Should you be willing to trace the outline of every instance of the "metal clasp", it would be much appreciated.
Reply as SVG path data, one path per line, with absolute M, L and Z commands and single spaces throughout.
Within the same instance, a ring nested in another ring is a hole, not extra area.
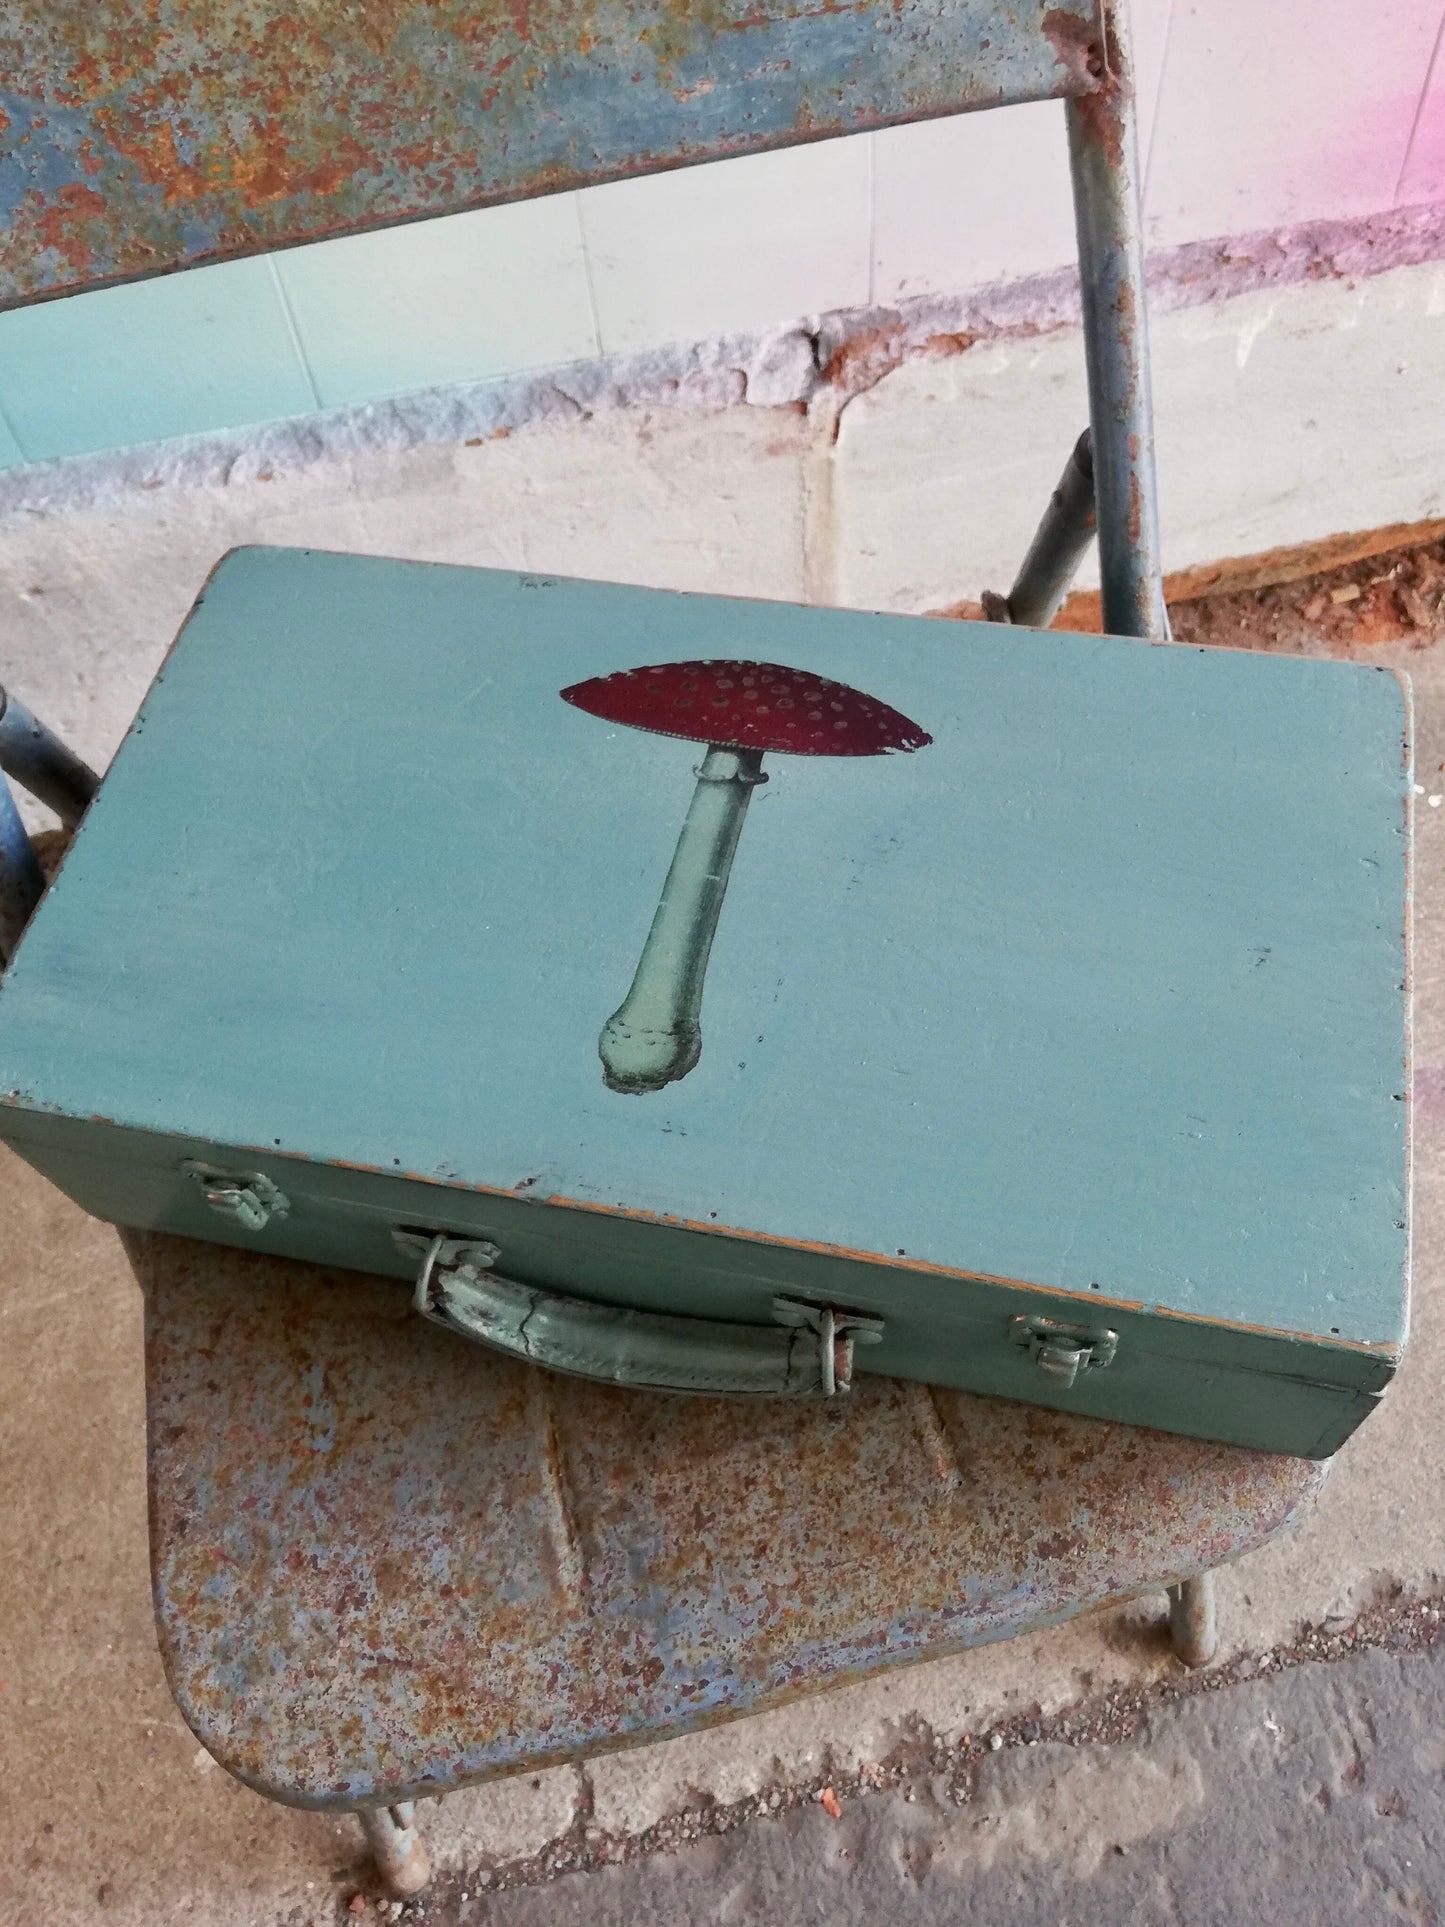
M 1016 1316 L 1010 1320 L 1010 1336 L 1014 1343 L 1030 1351 L 1040 1372 L 1063 1390 L 1072 1386 L 1081 1371 L 1104 1369 L 1111 1363 L 1117 1351 L 1118 1333 L 1109 1328 L 1076 1326 L 1039 1316 Z
M 186 1160 L 180 1169 L 201 1188 L 211 1209 L 251 1232 L 261 1231 L 274 1218 L 286 1216 L 290 1208 L 289 1198 L 264 1174 L 221 1169 L 198 1160 Z

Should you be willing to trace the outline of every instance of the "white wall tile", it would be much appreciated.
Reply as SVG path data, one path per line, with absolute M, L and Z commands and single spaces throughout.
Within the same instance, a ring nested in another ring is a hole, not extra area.
M 868 222 L 870 156 L 866 135 L 718 163 L 586 190 L 579 197 L 603 352 L 636 352 L 670 343 L 756 330 L 840 307 L 862 304 L 869 299 Z
M 1397 194 L 1397 204 L 1401 206 L 1421 205 L 1445 198 L 1445 16 L 1443 16 L 1429 73 Z
M 323 405 L 344 405 L 439 384 L 567 363 L 597 353 L 575 196 L 564 195 L 323 242 L 277 255 L 274 262 Z
M 1075 258 L 1075 237 L 1062 103 L 1042 102 L 880 131 L 875 136 L 875 299 L 886 304 L 926 294 L 948 292 L 1063 266 Z
M 1151 243 L 1166 245 L 1320 218 L 1344 218 L 1392 206 L 1440 18 L 1440 0 L 1313 0 L 1309 7 L 1247 0 L 1175 0 L 1170 26 L 1149 183 L 1146 226 Z
M 311 412 L 317 399 L 293 342 L 267 261 L 251 257 L 13 309 L 0 316 L 0 408 L 29 461 L 40 461 L 190 435 L 218 427 L 239 427 Z
M 1154 128 L 1156 121 L 1169 32 L 1175 0 L 1133 0 L 1129 10 L 1132 32 L 1140 153 L 1147 173 Z
M 1062 102 L 1043 102 L 881 131 L 874 135 L 874 298 L 886 304 L 921 295 L 952 292 L 1067 266 L 1077 255 Z M 1145 152 L 1155 115 L 1172 0 L 1137 0 L 1132 13 L 1141 152 Z
M 1346 534 L 1445 516 L 1439 425 L 1445 406 L 1445 264 L 1428 263 L 1349 283 L 1325 279 L 1156 315 L 1152 335 L 1164 566 L 1169 572 Z M 981 344 L 960 355 L 907 362 L 846 408 L 835 452 L 832 534 L 835 564 L 831 598 L 844 606 L 924 612 L 1009 585 L 1084 416 L 1083 355 L 1078 331 L 1063 330 L 1038 339 Z M 1098 581 L 1093 553 L 1080 573 L 1081 587 Z

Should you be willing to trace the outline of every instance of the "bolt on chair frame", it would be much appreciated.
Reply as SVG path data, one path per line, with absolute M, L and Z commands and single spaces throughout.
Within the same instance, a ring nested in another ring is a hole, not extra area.
M 583 29 L 559 6 L 518 25 L 500 0 L 437 0 L 384 47 L 360 34 L 341 0 L 317 7 L 329 57 L 296 79 L 288 34 L 261 32 L 281 0 L 226 0 L 197 28 L 144 0 L 95 0 L 84 22 L 57 21 L 28 45 L 0 91 L 0 106 L 24 136 L 0 162 L 0 195 L 15 212 L 0 260 L 0 309 L 199 264 L 631 175 L 942 115 L 1045 98 L 1064 99 L 1074 196 L 1090 417 L 1009 596 L 985 599 L 991 618 L 1042 627 L 1052 619 L 1097 525 L 1105 631 L 1161 641 L 1168 633 L 1161 580 L 1132 62 L 1123 0 L 866 0 L 850 10 L 811 10 L 794 0 L 761 9 L 688 0 L 599 0 Z M 0 768 L 75 825 L 98 779 L 13 699 L 0 692 Z M 0 775 L 0 966 L 12 954 L 43 887 L 35 857 Z M 416 1892 L 429 1874 L 409 1803 L 375 1804 L 357 1808 L 390 1892 Z M 1171 1628 L 1180 1657 L 1200 1664 L 1214 1648 L 1208 1573 L 1171 1586 Z

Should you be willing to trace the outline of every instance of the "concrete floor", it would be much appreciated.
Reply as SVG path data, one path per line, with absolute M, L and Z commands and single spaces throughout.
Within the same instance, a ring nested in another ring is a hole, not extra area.
M 1445 1877 L 1445 1656 L 1374 1653 L 1330 1666 L 1313 1665 L 1157 1710 L 1129 1739 L 1082 1747 L 1042 1740 L 985 1756 L 966 1780 L 921 1771 L 894 1787 L 840 1804 L 836 1818 L 815 1801 L 616 1866 L 482 1899 L 456 1880 L 434 1897 L 426 1917 L 432 1924 L 485 1920 L 489 1927 L 548 1927 L 577 1920 L 593 1927 L 673 1927 L 676 1922 L 790 1923 L 790 1927 L 871 1927 L 902 1920 L 924 1927 L 1054 1927 L 1082 1921 L 1188 1927 L 1267 1920 L 1276 1927 L 1319 1927 L 1319 1923 L 1436 1922 Z
M 830 1695 L 732 1727 L 451 1798 L 423 1810 L 439 1878 L 433 1899 L 408 1914 L 437 1920 L 754 1920 L 1238 1918 L 1269 1892 L 1272 1919 L 1429 1920 L 1445 1908 L 1445 1864 L 1431 1851 L 1442 1762 L 1439 1667 L 1429 1658 L 1327 1661 L 1169 1709 L 1160 1699 L 1184 1679 L 1158 1632 L 1161 1599 Z M 146 1570 L 139 1301 L 115 1240 L 8 1156 L 0 1157 L 0 1458 L 0 1781 L 10 1792 L 10 1850 L 0 1867 L 0 1919 L 33 1922 L 321 1924 L 345 1917 L 353 1895 L 377 1918 L 353 1824 L 269 1807 L 216 1769 L 174 1713 L 154 1647 Z M 1445 780 L 1445 654 L 1407 638 L 1371 646 L 1369 660 L 1404 662 L 1416 679 L 1419 781 L 1416 954 L 1417 1302 L 1409 1361 L 1387 1403 L 1343 1453 L 1320 1507 L 1297 1533 L 1223 1575 L 1221 1679 L 1272 1671 L 1276 1655 L 1349 1654 L 1348 1629 L 1365 1613 L 1381 1639 L 1434 1623 L 1409 1611 L 1445 1580 L 1445 1459 L 1435 1397 L 1445 1363 L 1445 1318 L 1437 1286 L 1445 1227 L 1445 810 L 1431 804 Z M 1134 1738 L 1114 1734 L 1119 1706 L 1153 1709 Z M 815 1803 L 825 1784 L 842 1791 L 838 1822 Z M 1226 1863 L 1211 1888 L 1201 1869 Z

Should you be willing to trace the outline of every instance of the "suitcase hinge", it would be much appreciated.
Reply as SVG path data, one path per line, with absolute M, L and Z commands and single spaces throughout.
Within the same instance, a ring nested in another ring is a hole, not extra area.
M 1104 1369 L 1113 1361 L 1117 1350 L 1118 1334 L 1113 1329 L 1070 1325 L 1039 1316 L 1018 1316 L 1010 1319 L 1010 1332 L 1014 1343 L 1030 1351 L 1038 1370 L 1060 1388 L 1071 1387 L 1081 1371 Z

